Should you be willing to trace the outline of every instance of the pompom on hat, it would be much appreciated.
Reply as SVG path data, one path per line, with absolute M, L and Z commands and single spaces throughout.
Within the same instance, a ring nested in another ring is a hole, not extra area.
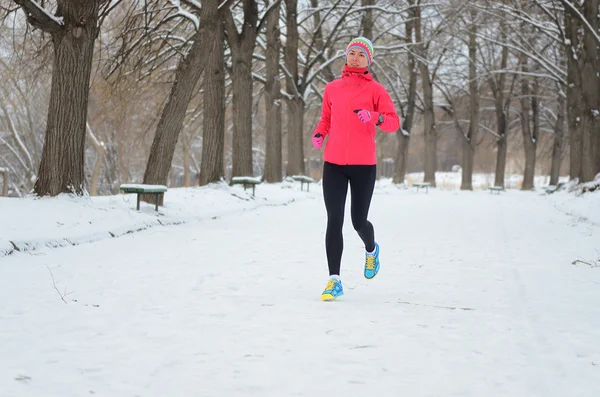
M 345 59 L 347 60 L 348 53 L 353 49 L 359 49 L 363 51 L 367 56 L 368 63 L 369 67 L 372 63 L 374 54 L 372 42 L 368 39 L 364 37 L 357 37 L 350 41 L 347 47 L 345 54 Z

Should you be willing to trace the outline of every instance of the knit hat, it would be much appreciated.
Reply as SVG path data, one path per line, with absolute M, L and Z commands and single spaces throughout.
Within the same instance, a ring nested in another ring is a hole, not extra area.
M 358 37 L 350 41 L 347 47 L 345 55 L 345 59 L 347 60 L 347 56 L 351 49 L 355 49 L 357 48 L 363 51 L 367 55 L 368 65 L 370 66 L 372 63 L 374 54 L 372 42 L 368 39 L 364 37 Z

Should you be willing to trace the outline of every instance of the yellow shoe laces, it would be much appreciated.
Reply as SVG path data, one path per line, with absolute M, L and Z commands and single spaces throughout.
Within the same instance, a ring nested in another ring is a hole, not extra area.
M 325 289 L 326 291 L 331 290 L 333 290 L 335 285 L 336 281 L 335 279 L 330 279 L 327 284 L 326 288 Z
M 375 256 L 373 255 L 367 255 L 366 258 L 366 262 L 365 266 L 367 270 L 374 270 L 375 268 Z

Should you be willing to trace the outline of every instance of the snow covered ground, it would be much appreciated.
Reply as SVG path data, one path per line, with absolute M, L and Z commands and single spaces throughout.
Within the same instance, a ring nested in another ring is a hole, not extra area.
M 300 191 L 298 184 L 259 185 L 254 199 L 239 186 L 218 185 L 202 188 L 170 189 L 158 216 L 150 204 L 135 212 L 135 195 L 75 199 L 68 196 L 50 199 L 0 199 L 0 397 L 97 396 L 374 396 L 573 396 L 598 397 L 600 387 L 600 192 L 577 196 L 563 191 L 551 195 L 510 190 L 495 196 L 484 190 L 431 189 L 428 193 L 398 188 L 386 180 L 378 182 L 370 216 L 381 248 L 382 270 L 371 282 L 362 277 L 364 250 L 347 217 L 342 274 L 346 294 L 337 302 L 323 303 L 318 298 L 327 280 L 324 244 L 325 214 L 319 185 L 311 187 L 310 193 Z

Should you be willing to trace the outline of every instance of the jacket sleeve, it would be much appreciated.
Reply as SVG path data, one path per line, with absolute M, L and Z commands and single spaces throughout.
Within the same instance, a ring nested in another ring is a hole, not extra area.
M 384 121 L 378 126 L 382 131 L 390 133 L 396 132 L 401 126 L 399 115 L 398 117 L 395 107 L 391 98 L 389 94 L 385 88 L 380 84 L 378 94 L 376 100 L 376 105 L 375 110 L 384 116 Z
M 317 133 L 321 133 L 325 138 L 329 133 L 331 121 L 331 105 L 329 99 L 328 90 L 328 86 L 326 86 L 324 92 L 322 103 L 322 109 L 321 118 L 316 127 L 312 135 L 313 136 L 317 134 Z

